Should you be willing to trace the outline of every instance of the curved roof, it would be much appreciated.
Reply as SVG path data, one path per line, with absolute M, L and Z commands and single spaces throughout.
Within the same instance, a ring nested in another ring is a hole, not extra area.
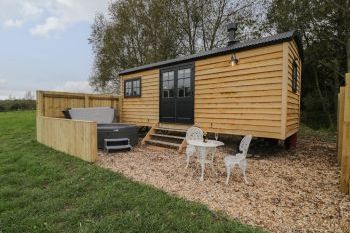
M 286 32 L 270 36 L 257 39 L 240 42 L 234 44 L 230 46 L 215 49 L 211 50 L 186 56 L 182 56 L 177 58 L 162 61 L 145 65 L 124 70 L 118 73 L 119 75 L 123 75 L 141 71 L 156 68 L 160 68 L 165 66 L 174 65 L 179 63 L 188 62 L 208 57 L 222 55 L 237 51 L 260 47 L 288 41 L 295 39 L 302 61 L 303 59 L 303 52 L 301 39 L 297 31 L 293 30 L 293 31 Z

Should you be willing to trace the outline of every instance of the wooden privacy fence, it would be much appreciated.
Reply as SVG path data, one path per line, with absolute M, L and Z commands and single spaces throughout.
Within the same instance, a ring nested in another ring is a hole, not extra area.
M 346 79 L 345 86 L 341 87 L 338 96 L 338 134 L 337 141 L 338 159 L 340 163 L 341 168 L 340 189 L 343 192 L 349 194 L 350 190 L 350 73 L 346 74 Z
M 96 122 L 90 121 L 69 120 L 69 119 L 56 118 L 37 116 L 37 141 L 59 151 L 75 156 L 89 162 L 94 162 L 97 157 L 97 127 Z
M 91 94 L 77 93 L 60 92 L 48 91 L 37 91 L 37 115 L 51 117 L 64 118 L 62 111 L 68 108 L 73 108 L 96 107 L 111 107 L 117 109 L 121 107 L 121 103 L 119 100 L 118 96 L 110 95 Z
M 101 107 L 112 107 L 119 111 L 120 102 L 118 96 L 108 95 L 87 94 L 77 93 L 58 92 L 46 91 L 37 91 L 37 141 L 50 147 L 55 149 L 77 157 L 89 162 L 94 162 L 97 157 L 97 122 L 65 119 L 62 111 L 68 108 Z

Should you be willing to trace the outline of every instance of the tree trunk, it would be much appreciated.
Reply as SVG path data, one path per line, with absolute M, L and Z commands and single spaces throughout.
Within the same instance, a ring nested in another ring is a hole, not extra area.
M 326 104 L 325 99 L 320 88 L 319 82 L 319 78 L 316 70 L 313 67 L 314 78 L 315 76 L 316 88 L 318 93 L 321 100 L 323 110 L 327 117 L 329 122 L 329 126 L 330 128 L 334 128 L 334 123 L 333 123 L 331 115 L 327 108 Z

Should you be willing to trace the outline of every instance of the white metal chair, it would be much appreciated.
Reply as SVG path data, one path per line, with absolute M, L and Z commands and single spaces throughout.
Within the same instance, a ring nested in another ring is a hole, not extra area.
M 246 171 L 247 163 L 246 157 L 249 147 L 250 143 L 252 139 L 252 135 L 247 135 L 241 140 L 240 144 L 239 149 L 242 152 L 235 155 L 230 155 L 225 157 L 224 160 L 227 174 L 226 183 L 227 185 L 229 180 L 231 172 L 235 165 L 238 165 L 242 173 L 245 183 L 248 183 L 245 172 Z
M 203 139 L 203 130 L 197 127 L 193 126 L 189 128 L 186 133 L 186 137 L 185 139 L 187 143 L 186 152 L 186 168 L 187 168 L 190 162 L 190 157 L 194 155 L 196 153 L 196 149 L 195 146 L 187 144 L 191 140 L 197 140 L 202 141 Z

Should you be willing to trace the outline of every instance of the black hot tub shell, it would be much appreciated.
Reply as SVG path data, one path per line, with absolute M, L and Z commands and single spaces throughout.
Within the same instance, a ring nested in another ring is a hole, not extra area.
M 97 124 L 97 134 L 98 148 L 103 150 L 104 146 L 104 139 L 127 138 L 129 138 L 130 142 L 131 145 L 134 146 L 138 144 L 138 127 L 135 125 L 119 123 L 107 123 L 105 124 Z

